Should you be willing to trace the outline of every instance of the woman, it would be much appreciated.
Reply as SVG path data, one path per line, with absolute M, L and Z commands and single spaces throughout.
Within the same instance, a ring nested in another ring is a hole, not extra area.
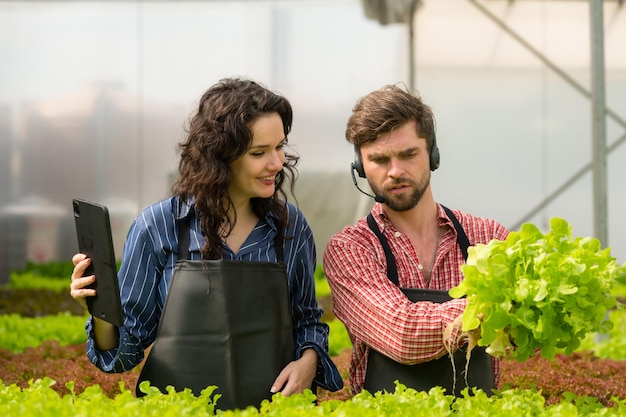
M 179 251 L 177 228 L 178 220 L 189 216 L 189 256 L 191 260 L 223 260 L 277 262 L 275 236 L 283 237 L 283 254 L 287 272 L 291 312 L 295 342 L 294 360 L 284 367 L 267 390 L 288 395 L 316 386 L 333 391 L 340 390 L 344 383 L 328 354 L 328 326 L 321 321 L 322 311 L 316 303 L 313 274 L 316 264 L 316 252 L 311 230 L 300 210 L 286 200 L 285 183 L 289 181 L 292 193 L 298 157 L 285 152 L 292 121 L 292 109 L 287 99 L 271 92 L 255 82 L 242 79 L 223 79 L 205 92 L 200 101 L 198 111 L 191 117 L 187 138 L 178 145 L 180 151 L 179 176 L 173 187 L 173 196 L 143 210 L 132 224 L 125 244 L 118 278 L 125 320 L 122 327 L 118 328 L 95 317 L 90 318 L 86 326 L 88 336 L 87 354 L 93 364 L 106 372 L 124 372 L 138 365 L 144 359 L 144 350 L 154 342 Z M 86 309 L 86 298 L 95 295 L 95 291 L 87 288 L 97 277 L 83 275 L 90 260 L 80 253 L 73 257 L 74 267 L 70 295 Z

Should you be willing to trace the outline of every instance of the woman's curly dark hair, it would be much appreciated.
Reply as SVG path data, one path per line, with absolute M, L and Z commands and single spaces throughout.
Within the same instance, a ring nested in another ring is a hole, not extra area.
M 186 139 L 177 145 L 180 152 L 179 176 L 173 186 L 173 193 L 184 201 L 195 196 L 195 208 L 201 216 L 201 227 L 206 239 L 201 252 L 204 259 L 221 259 L 222 238 L 229 235 L 237 218 L 230 218 L 228 214 L 233 204 L 228 192 L 232 175 L 230 165 L 247 151 L 251 145 L 253 134 L 251 127 L 252 122 L 262 116 L 276 112 L 282 119 L 286 139 L 292 127 L 292 107 L 287 99 L 270 91 L 258 83 L 250 80 L 235 78 L 229 78 L 221 80 L 206 91 L 200 99 L 197 112 L 190 117 Z M 300 157 L 285 152 L 285 161 L 282 169 L 276 176 L 276 191 L 271 198 L 253 198 L 251 202 L 253 211 L 261 219 L 270 211 L 277 216 L 279 234 L 283 232 L 287 223 L 285 206 L 280 200 L 287 201 L 287 194 L 283 188 L 285 181 L 289 182 L 289 189 L 293 195 L 294 183 L 297 177 L 296 165 Z

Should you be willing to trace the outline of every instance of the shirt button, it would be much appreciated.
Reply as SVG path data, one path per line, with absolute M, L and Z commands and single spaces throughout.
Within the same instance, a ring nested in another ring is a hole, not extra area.
M 402 235 L 401 232 L 397 231 L 394 233 L 395 238 L 396 237 L 397 238 L 401 236 Z

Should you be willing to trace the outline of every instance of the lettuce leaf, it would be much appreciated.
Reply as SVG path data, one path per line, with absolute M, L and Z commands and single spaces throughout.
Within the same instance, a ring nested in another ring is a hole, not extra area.
M 607 314 L 610 309 L 621 306 L 611 292 L 616 283 L 626 281 L 626 264 L 618 264 L 608 248 L 603 249 L 598 239 L 589 237 L 572 237 L 572 226 L 563 219 L 555 217 L 550 220 L 550 230 L 545 234 L 535 225 L 526 222 L 518 231 L 512 231 L 504 241 L 495 240 L 468 248 L 468 262 L 461 267 L 465 280 L 448 292 L 454 298 L 467 297 L 467 306 L 463 314 L 462 331 L 468 331 L 481 327 L 481 337 L 478 341 L 478 346 L 487 346 L 490 354 L 500 357 L 507 355 L 522 362 L 540 350 L 543 357 L 553 359 L 557 352 L 562 351 L 568 354 L 575 350 L 588 333 L 609 331 L 612 326 Z

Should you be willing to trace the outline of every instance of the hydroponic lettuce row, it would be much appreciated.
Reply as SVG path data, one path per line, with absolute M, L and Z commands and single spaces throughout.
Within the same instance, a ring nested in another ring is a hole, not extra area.
M 602 249 L 599 239 L 588 237 L 578 237 L 572 240 L 572 228 L 564 219 L 554 217 L 550 222 L 550 230 L 544 234 L 533 224 L 524 224 L 519 231 L 512 231 L 505 241 L 493 240 L 487 244 L 479 244 L 469 248 L 467 263 L 461 267 L 465 277 L 463 281 L 449 292 L 453 298 L 467 297 L 467 306 L 462 316 L 462 331 L 467 332 L 480 328 L 479 346 L 487 346 L 487 352 L 496 357 L 508 355 L 519 361 L 526 360 L 539 349 L 544 358 L 552 359 L 559 351 L 569 354 L 578 347 L 587 334 L 595 332 L 604 333 L 611 329 L 612 324 L 607 318 L 607 311 L 616 306 L 617 302 L 610 292 L 615 283 L 626 279 L 626 264 L 619 265 L 611 255 L 609 248 Z

